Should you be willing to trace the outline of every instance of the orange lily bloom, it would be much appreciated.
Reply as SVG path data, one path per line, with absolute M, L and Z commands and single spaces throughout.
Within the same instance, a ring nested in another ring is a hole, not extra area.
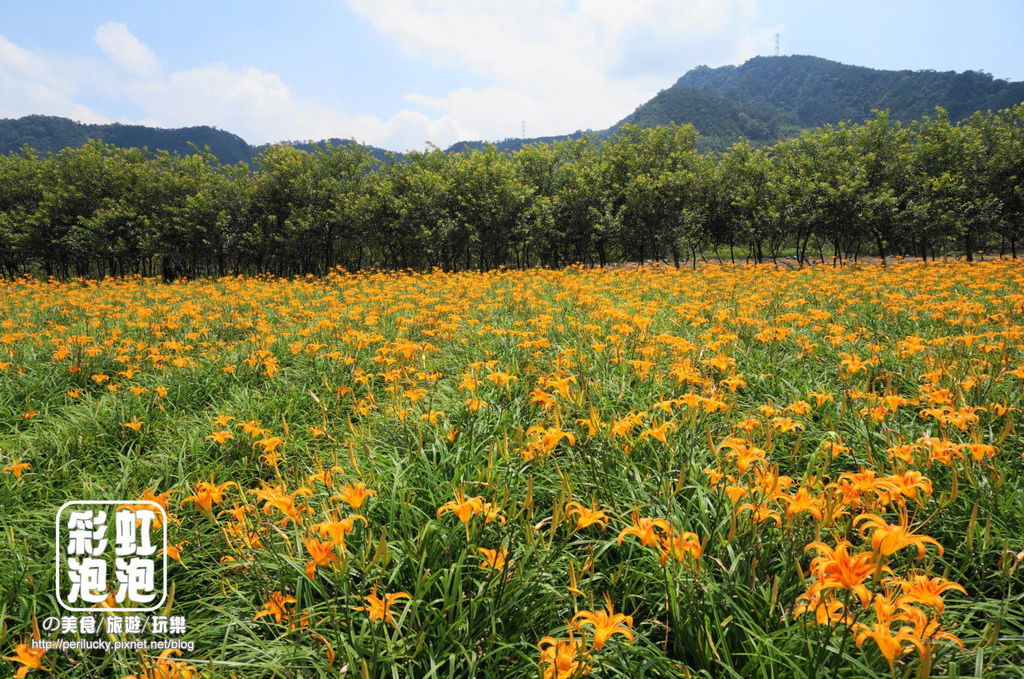
M 122 679 L 198 679 L 201 675 L 197 669 L 183 660 L 174 660 L 170 656 L 181 656 L 181 651 L 177 649 L 165 649 L 157 656 L 155 664 L 151 664 L 145 661 L 141 664 L 143 671 L 142 675 L 127 675 Z
M 751 444 L 743 439 L 730 436 L 725 439 L 719 446 L 720 449 L 724 449 L 728 451 L 727 456 L 735 459 L 737 467 L 737 471 L 742 474 L 755 463 L 766 461 L 766 455 L 764 450 Z
M 771 424 L 782 433 L 786 433 L 793 431 L 801 430 L 805 428 L 803 424 L 786 417 L 776 417 L 771 420 Z
M 561 430 L 558 426 L 546 427 L 535 425 L 529 428 L 526 433 L 528 440 L 527 447 L 520 452 L 524 459 L 529 460 L 544 457 L 552 453 L 561 441 L 565 439 L 570 446 L 577 444 L 575 434 Z
M 621 545 L 625 537 L 629 535 L 636 535 L 643 546 L 661 547 L 662 539 L 672 534 L 671 526 L 665 519 L 641 517 L 635 513 L 632 518 L 632 525 L 621 530 L 616 543 Z
M 794 608 L 794 619 L 810 611 L 814 611 L 817 625 L 826 625 L 839 623 L 849 625 L 853 619 L 846 613 L 843 603 L 835 598 L 821 599 L 816 596 L 809 597 L 803 596 L 799 601 L 803 601 Z
M 227 415 L 221 414 L 216 417 L 212 422 L 214 426 L 219 427 L 226 427 L 234 418 Z
M 340 500 L 350 505 L 353 509 L 358 510 L 364 503 L 367 498 L 371 496 L 377 495 L 377 491 L 372 489 L 367 489 L 365 485 L 361 481 L 351 485 L 346 485 L 341 488 L 338 495 L 332 496 L 332 500 Z
M 289 494 L 282 485 L 276 486 L 265 485 L 261 488 L 249 491 L 255 493 L 259 499 L 264 502 L 263 508 L 264 514 L 269 516 L 274 507 L 284 514 L 281 524 L 286 524 L 290 522 L 298 524 L 302 522 L 302 515 L 311 513 L 310 507 L 296 505 L 296 500 L 299 495 L 312 496 L 314 491 L 305 486 L 301 487 Z
M 504 570 L 507 562 L 507 550 L 501 549 L 497 550 L 480 547 L 478 550 L 482 555 L 482 567 L 495 570 L 500 572 Z
M 661 551 L 661 565 L 665 565 L 669 555 L 682 564 L 688 556 L 695 561 L 699 560 L 702 554 L 702 546 L 697 535 L 693 532 L 686 531 L 662 538 L 660 547 Z
M 188 502 L 193 502 L 207 514 L 211 514 L 213 505 L 218 504 L 223 501 L 224 491 L 230 486 L 238 486 L 233 482 L 227 482 L 218 486 L 212 482 L 201 481 L 195 484 L 195 494 L 181 500 L 180 505 L 182 506 Z
M 878 480 L 878 485 L 894 495 L 909 498 L 916 497 L 918 490 L 926 495 L 931 495 L 933 491 L 933 486 L 930 480 L 920 472 L 915 470 L 907 470 L 900 474 L 884 477 Z
M 627 643 L 631 643 L 636 638 L 631 628 L 633 624 L 632 617 L 619 613 L 614 612 L 614 607 L 607 595 L 605 596 L 606 610 L 593 611 L 581 610 L 573 616 L 571 623 L 575 629 L 580 630 L 582 626 L 589 625 L 593 627 L 593 647 L 597 650 L 601 650 L 605 642 L 617 634 L 627 637 Z
M 663 444 L 667 443 L 667 432 L 676 425 L 671 422 L 667 421 L 658 426 L 650 428 L 642 431 L 639 438 L 642 440 L 649 437 L 654 438 Z
M 362 521 L 364 525 L 368 525 L 368 521 L 363 515 L 355 514 L 340 520 L 336 520 L 322 521 L 309 527 L 320 534 L 322 538 L 328 538 L 332 541 L 340 545 L 344 545 L 345 536 L 351 533 L 357 520 Z
M 832 589 L 842 589 L 851 591 L 859 597 L 863 606 L 867 606 L 871 600 L 872 595 L 863 582 L 873 575 L 878 567 L 874 552 L 866 552 L 850 555 L 848 550 L 852 546 L 848 541 L 840 540 L 834 548 L 820 541 L 809 544 L 806 549 L 816 549 L 820 555 L 811 561 L 810 572 L 818 579 L 808 590 L 808 595 L 812 597 L 825 590 Z
M 806 511 L 810 513 L 814 518 L 820 521 L 822 519 L 821 504 L 821 500 L 811 495 L 809 490 L 805 487 L 801 486 L 793 496 L 783 495 L 779 499 L 786 503 L 786 520 L 790 519 L 797 514 Z
M 596 525 L 603 531 L 609 518 L 604 511 L 598 510 L 593 503 L 589 509 L 576 501 L 571 501 L 566 506 L 566 514 L 571 517 L 575 515 L 578 517 L 575 530 L 580 530 L 591 525 Z
M 537 645 L 541 655 L 539 665 L 542 670 L 543 679 L 569 679 L 589 674 L 590 667 L 583 652 L 582 643 L 574 639 L 570 628 L 569 640 L 560 640 L 550 636 L 543 637 Z
M 283 595 L 282 591 L 274 591 L 253 618 L 254 621 L 265 616 L 272 616 L 279 625 L 286 620 L 290 615 L 286 607 L 296 603 L 295 597 Z
M 327 566 L 338 563 L 338 558 L 334 551 L 336 543 L 332 541 L 324 541 L 314 538 L 304 538 L 303 542 L 311 558 L 306 564 L 305 569 L 306 576 L 312 580 L 315 576 L 316 570 L 318 566 Z
M 455 500 L 444 503 L 436 512 L 437 518 L 449 511 L 455 514 L 462 523 L 467 524 L 473 515 L 478 514 L 485 516 L 485 523 L 489 523 L 496 518 L 503 525 L 506 521 L 504 514 L 500 509 L 487 502 L 480 496 L 465 498 L 461 492 L 455 491 Z
M 944 607 L 943 594 L 948 591 L 957 590 L 966 595 L 966 590 L 959 584 L 937 576 L 930 576 L 923 574 L 915 574 L 906 579 L 894 579 L 890 581 L 900 587 L 906 600 L 910 602 L 916 603 L 933 608 L 936 613 L 943 613 Z
M 951 641 L 963 647 L 962 641 L 956 636 L 950 633 L 943 631 L 937 618 L 931 618 L 917 608 L 907 608 L 906 615 L 912 624 L 911 634 L 926 644 L 922 653 L 922 657 L 929 655 L 931 643 L 942 640 Z
M 205 438 L 211 440 L 220 445 L 224 445 L 229 441 L 234 439 L 233 433 L 229 430 L 218 430 Z
M 181 551 L 186 545 L 191 544 L 188 540 L 177 543 L 168 543 L 165 551 L 168 557 L 181 563 Z
M 751 518 L 755 523 L 759 523 L 770 520 L 774 521 L 777 526 L 781 526 L 782 522 L 781 517 L 777 511 L 771 509 L 765 504 L 744 503 L 738 507 L 739 514 L 747 511 L 751 512 Z
M 27 470 L 31 468 L 31 463 L 16 461 L 15 462 L 3 468 L 2 472 L 11 474 L 18 480 L 20 480 L 23 473 Z
M 339 466 L 334 466 L 329 469 L 324 470 L 322 467 L 318 473 L 309 475 L 307 478 L 307 482 L 311 487 L 314 481 L 318 481 L 328 487 L 333 487 L 334 479 L 334 473 L 343 473 L 343 468 Z
M 367 612 L 371 621 L 375 621 L 380 620 L 389 624 L 394 624 L 393 614 L 391 608 L 398 600 L 412 600 L 411 595 L 403 591 L 395 593 L 385 593 L 382 598 L 377 595 L 377 585 L 375 584 L 370 595 L 365 596 L 366 606 L 354 607 L 354 610 Z
M 41 659 L 46 649 L 33 649 L 29 643 L 17 643 L 15 647 L 13 656 L 7 656 L 4 658 L 21 664 L 13 676 L 17 679 L 21 679 L 26 676 L 29 671 L 33 669 L 42 669 Z
M 872 514 L 860 514 L 854 521 L 854 526 L 861 524 L 860 533 L 863 537 L 868 530 L 872 528 L 871 541 L 873 550 L 882 556 L 888 556 L 907 546 L 916 546 L 918 553 L 917 559 L 924 558 L 926 551 L 925 543 L 934 544 L 938 549 L 940 556 L 944 551 L 941 544 L 935 539 L 927 535 L 911 533 L 908 527 L 908 515 L 904 508 L 900 513 L 901 517 L 900 523 L 896 525 L 891 525 L 878 515 Z
M 923 643 L 915 636 L 910 628 L 905 626 L 893 633 L 888 623 L 876 622 L 873 626 L 859 625 L 855 640 L 857 647 L 861 648 L 865 640 L 869 638 L 874 641 L 891 666 L 894 660 L 898 657 L 909 652 L 915 647 L 923 654 L 926 652 Z
M 264 454 L 271 454 L 273 453 L 284 444 L 284 439 L 280 437 L 265 437 L 255 442 L 253 446 L 259 446 Z

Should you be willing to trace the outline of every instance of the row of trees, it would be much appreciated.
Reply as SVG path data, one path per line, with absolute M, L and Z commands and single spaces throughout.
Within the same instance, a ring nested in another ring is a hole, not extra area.
M 604 140 L 581 139 L 526 147 L 510 155 L 493 149 L 453 154 L 433 149 L 382 162 L 357 144 L 330 146 L 312 153 L 287 146 L 269 147 L 252 164 L 222 165 L 210 154 L 154 155 L 95 142 L 42 157 L 29 149 L 0 157 L 0 265 L 7 276 L 36 271 L 59 276 L 155 274 L 163 256 L 181 260 L 194 275 L 263 272 L 285 275 L 376 267 L 457 269 L 664 261 L 679 265 L 703 258 L 769 260 L 792 256 L 800 264 L 816 259 L 841 261 L 866 255 L 967 256 L 989 248 L 1015 257 L 1024 237 L 1024 104 L 1009 110 L 979 114 L 954 125 L 943 111 L 905 126 L 882 113 L 859 125 L 827 126 L 761 149 L 741 141 L 719 155 L 696 151 L 696 131 L 689 125 L 643 129 L 627 125 Z

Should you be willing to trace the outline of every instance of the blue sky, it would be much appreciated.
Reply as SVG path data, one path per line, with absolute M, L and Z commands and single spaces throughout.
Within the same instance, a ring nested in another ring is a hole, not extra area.
M 428 140 L 442 147 L 460 139 L 498 139 L 519 135 L 524 121 L 529 137 L 608 127 L 694 66 L 738 64 L 757 54 L 771 54 L 779 32 L 783 54 L 811 54 L 853 64 L 892 69 L 981 70 L 1007 80 L 1024 80 L 1024 2 L 1016 0 L 827 2 L 820 0 L 299 0 L 288 2 L 214 0 L 177 2 L 0 0 L 0 118 L 38 113 L 65 116 L 86 122 L 141 123 L 166 127 L 208 124 L 235 132 L 254 144 L 289 139 L 351 138 L 395 150 L 422 148 Z

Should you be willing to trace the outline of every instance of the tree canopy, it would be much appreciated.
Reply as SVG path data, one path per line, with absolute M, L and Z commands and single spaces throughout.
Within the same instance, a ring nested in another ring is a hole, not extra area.
M 221 164 L 211 153 L 183 155 L 121 148 L 98 140 L 43 156 L 28 147 L 0 159 L 0 267 L 7 276 L 38 272 L 59 276 L 154 274 L 157 260 L 169 256 L 185 263 L 193 275 L 268 272 L 280 275 L 323 273 L 333 268 L 490 268 L 661 261 L 679 265 L 710 256 L 761 261 L 790 257 L 798 261 L 901 255 L 932 257 L 956 254 L 972 258 L 980 251 L 995 249 L 1015 256 L 1024 234 L 1024 104 L 954 122 L 943 109 L 906 125 L 879 111 L 862 124 L 827 125 L 766 147 L 740 142 L 721 153 L 701 153 L 696 129 L 689 125 L 648 128 L 626 124 L 602 140 L 585 136 L 504 153 L 493 146 L 453 154 L 432 147 L 391 162 L 356 144 L 322 144 L 305 150 L 282 144 L 264 148 L 250 164 Z

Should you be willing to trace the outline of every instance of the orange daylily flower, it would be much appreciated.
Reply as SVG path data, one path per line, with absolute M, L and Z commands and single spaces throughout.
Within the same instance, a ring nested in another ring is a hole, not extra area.
M 616 543 L 621 545 L 625 537 L 632 535 L 636 536 L 643 546 L 649 546 L 660 547 L 663 539 L 672 534 L 671 526 L 665 519 L 644 517 L 634 514 L 632 518 L 632 525 L 621 530 Z
M 365 484 L 361 482 L 357 482 L 353 484 L 342 486 L 339 494 L 331 497 L 332 500 L 340 500 L 346 503 L 356 510 L 360 509 L 368 497 L 378 495 L 376 490 L 366 488 Z
M 159 653 L 154 664 L 143 660 L 141 667 L 143 671 L 141 675 L 127 675 L 121 679 L 199 679 L 201 675 L 198 669 L 183 660 L 174 660 L 171 656 L 181 656 L 181 651 L 177 649 L 165 649 Z
M 172 559 L 181 563 L 181 551 L 186 545 L 191 544 L 190 541 L 185 540 L 177 543 L 168 543 L 166 549 L 161 551 L 166 553 L 167 556 Z
M 340 520 L 332 520 L 322 521 L 311 526 L 310 529 L 320 534 L 322 538 L 328 539 L 343 547 L 345 543 L 345 537 L 353 531 L 356 521 L 362 521 L 364 525 L 368 525 L 368 521 L 363 515 L 355 514 Z
M 573 679 L 589 674 L 590 668 L 587 657 L 583 650 L 583 644 L 575 639 L 570 628 L 569 640 L 562 640 L 549 636 L 543 637 L 537 645 L 541 655 L 539 665 L 542 671 L 543 679 Z
M 286 606 L 295 605 L 297 601 L 294 596 L 285 595 L 279 590 L 271 593 L 270 597 L 253 617 L 253 621 L 265 616 L 269 616 L 273 617 L 276 623 L 281 624 L 290 616 Z
M 334 550 L 337 545 L 334 541 L 322 541 L 316 538 L 302 538 L 307 552 L 311 558 L 306 564 L 305 569 L 306 576 L 311 579 L 315 577 L 317 566 L 330 566 L 339 562 L 338 556 L 335 554 Z
M 906 601 L 927 606 L 934 609 L 937 614 L 941 614 L 944 609 L 944 601 L 942 595 L 949 591 L 958 591 L 966 595 L 966 590 L 959 584 L 938 576 L 930 576 L 926 574 L 915 574 L 905 579 L 893 578 L 887 582 L 898 585 L 902 591 Z
M 219 430 L 206 437 L 207 440 L 212 440 L 220 445 L 225 445 L 230 440 L 234 439 L 233 433 L 229 430 Z
M 910 627 L 903 626 L 893 633 L 889 623 L 876 623 L 872 625 L 859 625 L 855 640 L 857 647 L 861 648 L 867 639 L 872 639 L 891 666 L 896 658 L 916 648 L 923 654 L 926 652 L 923 643 L 913 633 Z
M 26 470 L 30 469 L 32 465 L 27 462 L 21 462 L 17 460 L 3 468 L 2 472 L 12 474 L 15 478 L 20 481 L 22 475 Z
M 520 452 L 525 460 L 531 460 L 550 455 L 563 439 L 571 446 L 576 444 L 576 438 L 574 434 L 561 430 L 558 426 L 548 427 L 537 425 L 529 427 L 526 433 L 528 441 L 526 448 Z
M 32 648 L 30 643 L 19 643 L 15 645 L 13 656 L 5 656 L 5 659 L 13 661 L 22 665 L 16 671 L 14 675 L 15 679 L 21 679 L 26 676 L 29 671 L 33 669 L 42 669 L 42 657 L 46 649 L 38 649 Z
M 670 429 L 675 427 L 675 423 L 666 421 L 660 425 L 642 431 L 639 438 L 642 440 L 649 437 L 654 438 L 664 444 L 667 443 L 667 433 Z
M 390 608 L 401 600 L 412 600 L 411 595 L 406 592 L 402 591 L 394 593 L 386 593 L 381 597 L 377 595 L 377 585 L 375 584 L 370 595 L 365 596 L 366 606 L 354 607 L 354 610 L 367 612 L 371 621 L 382 621 L 387 624 L 394 624 L 393 614 Z
M 670 556 L 680 563 L 684 562 L 689 558 L 696 562 L 702 556 L 702 546 L 699 538 L 694 532 L 685 531 L 662 538 L 660 548 L 662 553 L 660 561 L 663 566 Z
M 860 525 L 860 533 L 863 537 L 870 528 L 872 532 L 871 537 L 872 550 L 883 556 L 888 556 L 907 546 L 915 546 L 918 551 L 918 559 L 924 558 L 926 551 L 925 545 L 930 543 L 937 547 L 940 555 L 944 552 L 941 544 L 935 539 L 926 535 L 911 533 L 908 526 L 908 515 L 904 508 L 900 513 L 900 523 L 895 525 L 888 524 L 883 518 L 875 514 L 860 514 L 854 521 L 854 526 Z
M 503 549 L 498 550 L 479 547 L 478 550 L 482 555 L 482 567 L 501 572 L 506 568 L 507 550 Z
M 786 504 L 786 519 L 788 520 L 798 514 L 806 511 L 819 521 L 822 519 L 822 500 L 811 495 L 810 491 L 805 487 L 801 486 L 793 496 L 783 495 L 779 498 Z
M 577 522 L 575 530 L 580 530 L 591 525 L 596 525 L 603 531 L 609 519 L 608 515 L 603 511 L 597 509 L 595 503 L 588 508 L 575 501 L 567 503 L 565 510 L 568 517 L 577 516 Z
M 259 446 L 264 454 L 272 454 L 284 444 L 284 439 L 280 437 L 266 437 L 256 441 L 253 446 Z
M 263 508 L 264 514 L 269 516 L 273 508 L 279 510 L 284 516 L 280 523 L 285 524 L 289 522 L 298 524 L 303 522 L 303 514 L 311 514 L 311 509 L 307 506 L 300 506 L 295 503 L 299 496 L 313 496 L 313 490 L 305 486 L 301 487 L 290 493 L 286 491 L 283 485 L 275 486 L 265 484 L 262 488 L 248 491 L 257 495 L 258 499 L 264 503 Z
M 751 514 L 751 518 L 755 523 L 759 523 L 770 520 L 775 522 L 776 526 L 781 526 L 782 522 L 780 514 L 766 505 L 761 503 L 744 503 L 738 507 L 738 512 L 742 514 L 749 511 Z
M 614 611 L 614 607 L 607 595 L 605 597 L 606 609 L 597 611 L 581 610 L 574 615 L 571 621 L 572 626 L 578 630 L 587 625 L 593 627 L 593 648 L 600 651 L 605 642 L 615 635 L 621 635 L 627 638 L 627 643 L 631 643 L 635 638 L 632 628 L 633 622 L 632 617 Z
M 437 510 L 436 515 L 438 519 L 446 512 L 452 512 L 463 524 L 467 524 L 473 515 L 479 514 L 485 517 L 485 523 L 489 523 L 496 518 L 503 525 L 506 520 L 503 512 L 479 496 L 467 498 L 460 492 L 456 491 L 454 500 L 446 502 Z
M 224 493 L 228 487 L 233 486 L 237 488 L 237 484 L 233 482 L 227 482 L 218 486 L 212 482 L 199 481 L 195 485 L 195 493 L 192 495 L 181 500 L 180 505 L 182 506 L 188 502 L 193 502 L 207 514 L 211 514 L 213 505 L 221 503 L 224 497 Z
M 307 482 L 311 487 L 316 480 L 328 487 L 333 487 L 334 483 L 334 473 L 343 474 L 344 472 L 343 468 L 339 466 L 334 466 L 326 470 L 322 469 L 317 473 L 307 476 Z
M 851 555 L 848 550 L 852 546 L 848 541 L 839 540 L 834 548 L 820 541 L 809 544 L 806 549 L 815 549 L 820 555 L 811 561 L 810 572 L 817 580 L 808 590 L 809 597 L 817 596 L 820 592 L 835 589 L 847 590 L 858 596 L 865 608 L 873 597 L 864 582 L 878 571 L 876 556 L 873 552 L 863 552 Z

